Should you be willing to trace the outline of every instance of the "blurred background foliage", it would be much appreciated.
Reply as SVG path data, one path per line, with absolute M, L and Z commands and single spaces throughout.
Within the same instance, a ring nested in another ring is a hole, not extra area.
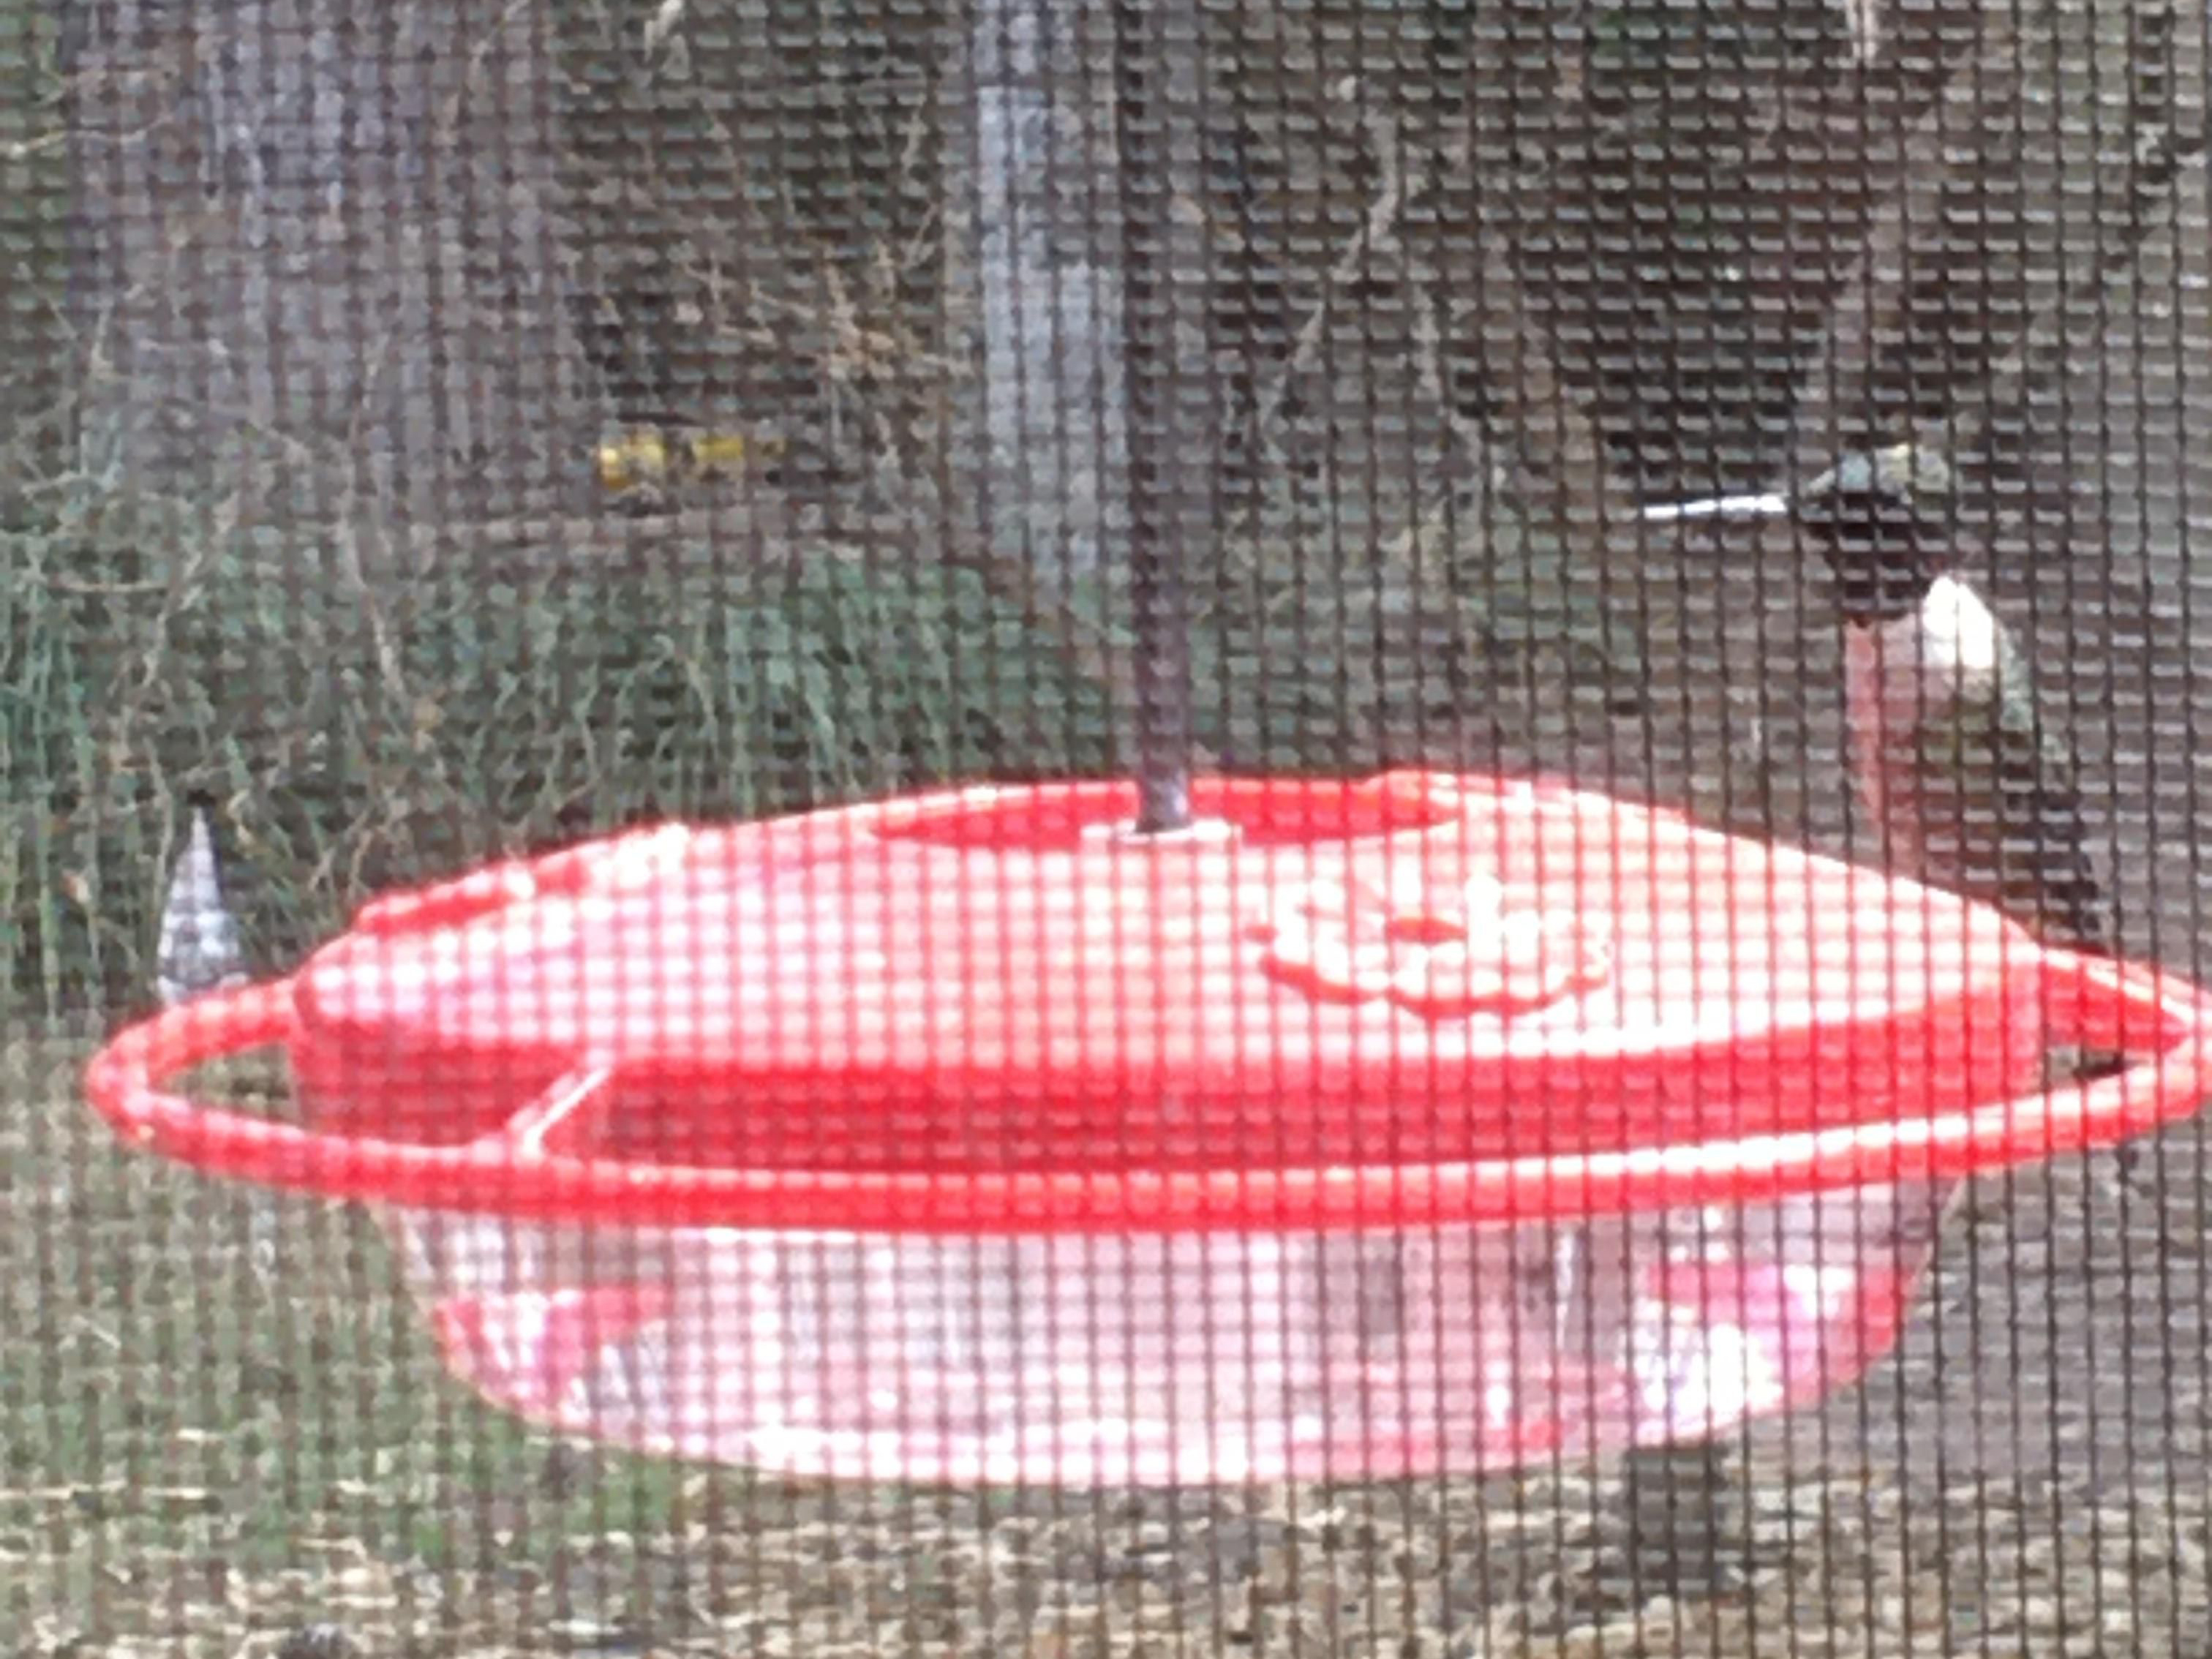
M 1120 764 L 1132 643 L 1120 572 L 1016 565 L 970 536 L 977 321 L 961 222 L 970 9 L 884 0 L 690 0 L 660 37 L 617 0 L 560 0 L 478 54 L 551 77 L 560 290 L 583 404 L 558 432 L 561 499 L 500 516 L 456 494 L 436 525 L 361 522 L 370 468 L 350 428 L 253 432 L 115 368 L 135 289 L 85 292 L 86 248 L 179 167 L 210 202 L 251 208 L 210 117 L 234 93 L 209 66 L 239 12 L 0 3 L 0 246 L 10 258 L 0 425 L 0 993 L 47 1012 L 143 1000 L 162 878 L 191 799 L 213 802 L 259 964 L 291 962 L 374 889 L 650 817 L 760 814 L 947 781 L 1092 772 Z M 1226 768 L 1354 769 L 1411 761 L 1566 770 L 1770 834 L 1831 834 L 1834 792 L 1819 787 L 1827 658 L 1798 568 L 1770 581 L 1760 553 L 1618 532 L 1623 502 L 1772 483 L 1851 432 L 1942 418 L 1974 436 L 1961 470 L 2022 513 L 2057 500 L 2075 541 L 2119 535 L 2080 468 L 2037 462 L 2065 433 L 2022 416 L 2063 381 L 2106 284 L 2130 284 L 2142 317 L 2182 256 L 2167 198 L 2201 126 L 2183 94 L 2202 67 L 2161 0 L 2119 8 L 1682 3 L 1678 0 L 1243 0 L 1204 8 L 1206 333 L 1217 380 L 1212 543 L 1189 571 L 1200 759 Z M 595 492 L 594 441 L 635 433 L 732 434 L 740 465 Z M 138 179 L 70 147 L 90 93 L 136 73 L 155 170 Z M 241 447 L 321 470 L 307 510 L 258 495 L 225 469 Z M 202 213 L 124 252 L 186 282 L 227 221 Z M 187 423 L 182 448 L 133 447 L 115 421 L 153 403 Z M 389 29 L 439 24 L 410 0 Z

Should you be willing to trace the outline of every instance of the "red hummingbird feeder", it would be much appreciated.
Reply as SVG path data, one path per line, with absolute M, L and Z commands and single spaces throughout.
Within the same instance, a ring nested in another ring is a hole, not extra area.
M 1182 830 L 1139 834 L 1133 783 L 961 790 L 725 827 L 637 831 L 377 901 L 295 975 L 174 1010 L 118 1036 L 90 1069 L 89 1097 L 125 1140 L 203 1171 L 376 1206 L 454 1371 L 492 1401 L 547 1426 L 653 1451 L 836 1476 L 963 1481 L 1174 1482 L 1476 1470 L 1706 1434 L 1850 1382 L 1893 1345 L 1954 1183 L 1978 1170 L 2087 1150 L 2197 1109 L 2212 1002 L 2183 981 L 2039 945 L 1993 910 L 1896 878 L 1584 792 L 1492 777 L 1401 771 L 1364 781 L 1197 779 Z M 276 1044 L 289 1054 L 299 1121 L 240 1115 L 170 1093 L 163 1080 L 208 1060 Z M 2121 1050 L 2137 1063 L 2088 1085 L 2044 1086 L 2050 1044 Z
M 1895 878 L 1595 794 L 1489 776 L 1395 772 L 1365 781 L 1192 778 L 1183 570 L 1209 499 L 1192 427 L 1215 381 L 1201 327 L 1165 325 L 1204 286 L 1158 267 L 1190 240 L 1170 173 L 1204 149 L 1165 60 L 1176 33 L 1142 9 L 1121 80 L 1120 128 L 1159 176 L 1125 201 L 1130 570 L 1139 639 L 1134 779 L 952 792 L 722 827 L 649 829 L 380 900 L 293 975 L 176 1009 L 118 1036 L 90 1069 L 89 1097 L 126 1142 L 210 1173 L 375 1206 L 453 1370 L 488 1398 L 544 1425 L 648 1450 L 813 1474 L 969 1482 L 1161 1483 L 1485 1470 L 1711 1433 L 1850 1382 L 1893 1345 L 1954 1184 L 1978 1170 L 2085 1151 L 2197 1109 L 2212 1002 L 2191 983 L 2039 945 L 1995 911 Z M 277 1044 L 289 1055 L 298 1121 L 238 1115 L 168 1091 L 166 1080 L 204 1060 Z M 2093 1084 L 2045 1086 L 2051 1044 L 2123 1052 L 2135 1063 Z

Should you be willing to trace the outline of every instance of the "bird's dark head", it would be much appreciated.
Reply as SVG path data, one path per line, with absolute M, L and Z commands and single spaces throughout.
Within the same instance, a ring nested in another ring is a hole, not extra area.
M 1803 488 L 1796 500 L 1795 513 L 1836 572 L 1841 610 L 1852 621 L 1882 621 L 1907 614 L 1921 603 L 1932 582 L 1947 570 L 1952 556 L 1946 526 L 1954 488 L 1952 470 L 1933 450 L 1907 443 L 1875 452 L 1853 452 Z

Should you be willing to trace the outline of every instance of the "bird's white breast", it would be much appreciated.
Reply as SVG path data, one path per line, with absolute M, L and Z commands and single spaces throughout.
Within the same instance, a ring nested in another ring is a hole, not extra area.
M 1996 696 L 2006 664 L 2002 626 L 1984 600 L 1966 584 L 1945 576 L 1936 580 L 1918 609 L 1908 616 L 1878 624 L 1847 628 L 1845 657 L 1848 714 L 1855 775 L 1869 806 L 1880 813 L 1885 788 L 1880 757 L 1886 744 L 1929 720 L 1944 719 L 1960 702 Z
M 1994 675 L 1999 671 L 2002 657 L 2002 627 L 1985 603 L 1971 586 L 1946 575 L 1935 580 L 1916 618 L 1923 659 L 1964 675 Z

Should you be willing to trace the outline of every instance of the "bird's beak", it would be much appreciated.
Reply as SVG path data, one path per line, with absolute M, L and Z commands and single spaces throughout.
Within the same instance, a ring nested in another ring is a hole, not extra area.
M 1761 493 L 1709 497 L 1683 501 L 1648 503 L 1641 507 L 1639 516 L 1645 522 L 1662 523 L 1711 519 L 1747 520 L 1788 516 L 1791 510 L 1790 497 L 1778 493 Z

